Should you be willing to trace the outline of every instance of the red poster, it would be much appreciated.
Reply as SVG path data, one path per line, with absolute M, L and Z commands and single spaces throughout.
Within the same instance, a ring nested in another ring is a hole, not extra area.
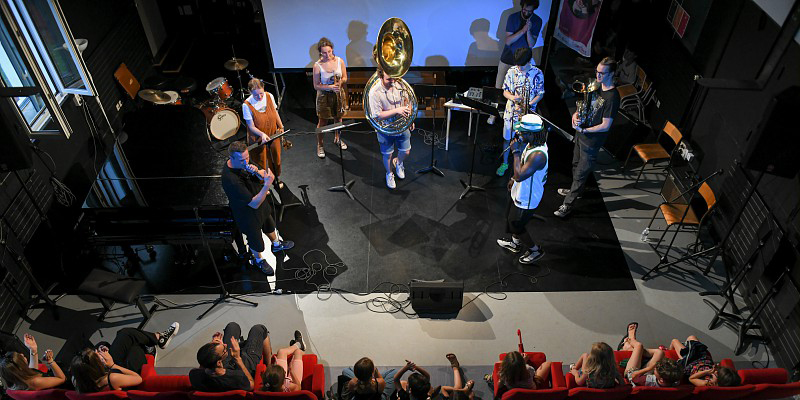
M 591 53 L 591 43 L 595 27 L 602 3 L 602 0 L 561 0 L 560 9 L 555 32 L 555 37 L 562 42 L 585 57 L 589 57 Z

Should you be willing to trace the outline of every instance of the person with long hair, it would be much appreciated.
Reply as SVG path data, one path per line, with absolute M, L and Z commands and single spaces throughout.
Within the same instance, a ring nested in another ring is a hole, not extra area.
M 617 368 L 614 355 L 610 346 L 603 342 L 594 342 L 589 353 L 583 353 L 575 364 L 570 365 L 570 372 L 575 377 L 576 385 L 599 389 L 608 388 L 612 388 L 619 384 L 623 384 L 623 379 Z
M 275 363 L 268 366 L 262 376 L 264 385 L 263 390 L 271 392 L 289 392 L 301 390 L 301 386 L 303 374 L 303 358 L 305 347 L 301 332 L 296 330 L 294 334 L 295 339 L 290 341 L 290 347 L 279 349 L 276 355 Z M 291 355 L 291 362 L 287 361 Z
M 497 397 L 502 397 L 503 393 L 514 388 L 533 389 L 543 388 L 550 374 L 551 366 L 551 362 L 548 361 L 544 362 L 537 368 L 532 365 L 526 354 L 523 354 L 517 351 L 513 351 L 506 354 L 501 363 L 499 374 L 499 389 Z
M 24 344 L 29 350 L 29 356 L 27 357 L 21 353 L 10 351 L 6 353 L 0 361 L 0 374 L 8 389 L 15 390 L 31 390 L 31 391 L 48 389 L 59 386 L 65 382 L 65 375 L 53 358 L 53 351 L 49 349 L 45 351 L 43 360 L 52 376 L 45 376 L 42 372 L 37 369 L 38 365 L 38 347 L 33 336 L 26 333 L 24 336 Z
M 737 386 L 741 384 L 741 380 L 736 372 L 728 368 L 720 366 L 714 363 L 712 356 L 706 345 L 701 342 L 695 335 L 690 335 L 683 343 L 676 339 L 672 339 L 669 349 L 678 353 L 679 357 L 678 365 L 683 369 L 683 373 L 688 377 L 689 382 L 696 386 Z
M 263 82 L 257 78 L 253 78 L 247 83 L 250 94 L 245 100 L 242 106 L 243 118 L 246 123 L 248 144 L 260 143 L 265 144 L 272 137 L 283 132 L 284 128 L 274 97 L 271 93 L 265 91 Z M 279 189 L 283 189 L 283 184 L 280 180 L 281 170 L 281 140 L 273 140 L 267 147 L 259 146 L 250 152 L 253 162 L 261 169 L 269 168 L 274 175 L 274 186 Z
M 156 347 L 163 349 L 167 347 L 174 336 L 178 333 L 180 326 L 178 322 L 173 322 L 168 328 L 160 332 L 149 332 L 134 328 L 124 328 L 119 331 L 111 344 L 101 343 L 93 348 L 89 347 L 83 349 L 72 360 L 70 364 L 70 372 L 75 389 L 80 393 L 90 393 L 115 390 L 119 390 L 138 385 L 143 381 L 139 373 L 143 365 L 147 363 L 146 354 L 151 354 L 156 351 Z
M 380 373 L 371 359 L 367 357 L 363 357 L 357 361 L 353 367 L 349 367 L 343 370 L 342 374 L 350 379 L 344 386 L 342 392 L 342 399 L 349 400 L 355 399 L 360 400 L 364 399 L 377 400 L 388 400 L 394 391 L 394 380 L 387 381 L 383 378 L 386 376 L 393 376 L 395 373 L 395 369 L 390 369 Z
M 319 120 L 317 127 L 319 128 L 332 122 L 337 123 L 342 121 L 345 105 L 341 104 L 340 91 L 348 79 L 347 70 L 344 60 L 334 55 L 334 45 L 328 38 L 324 37 L 319 40 L 317 47 L 321 58 L 313 64 L 313 85 L 316 92 L 316 112 Z M 325 159 L 324 142 L 324 133 L 317 131 L 317 156 Z M 347 145 L 341 140 L 340 131 L 335 132 L 334 144 L 340 146 L 342 150 L 347 150 Z
M 472 380 L 465 382 L 461 368 L 455 354 L 450 353 L 445 356 L 450 363 L 454 376 L 454 385 L 433 387 L 430 380 L 430 374 L 423 368 L 410 361 L 406 360 L 406 365 L 397 372 L 394 377 L 394 384 L 397 389 L 397 400 L 436 400 L 452 398 L 473 399 L 475 394 L 471 391 L 475 383 Z M 401 380 L 402 376 L 409 371 L 413 371 L 407 380 Z

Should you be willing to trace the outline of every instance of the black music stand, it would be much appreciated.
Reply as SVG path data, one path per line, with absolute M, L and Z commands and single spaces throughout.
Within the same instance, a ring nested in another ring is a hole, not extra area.
M 350 187 L 355 183 L 355 180 L 351 180 L 347 183 L 345 176 L 343 155 L 341 145 L 338 145 L 339 148 L 342 184 L 337 186 L 330 187 L 328 190 L 333 191 L 345 192 L 351 200 L 355 200 L 354 197 L 350 191 Z M 361 122 L 355 122 L 352 120 L 347 120 L 339 123 L 332 124 L 317 128 L 315 132 L 320 132 L 325 133 L 325 132 L 341 130 L 347 127 L 359 124 Z
M 475 151 L 477 147 L 477 128 L 479 124 L 477 122 L 475 125 L 473 140 L 473 147 L 471 159 L 471 163 L 468 182 L 460 180 L 465 189 L 464 190 L 459 197 L 459 199 L 463 199 L 470 191 L 485 191 L 484 187 L 472 185 L 472 179 L 474 172 L 474 161 Z M 477 111 L 482 111 L 487 114 L 492 115 L 496 117 L 500 117 L 499 111 L 495 106 L 471 99 L 458 92 L 457 97 L 463 104 L 472 108 Z
M 281 222 L 283 218 L 285 210 L 291 207 L 300 206 L 304 204 L 296 201 L 288 204 L 286 204 L 282 196 L 279 202 L 276 200 L 276 196 L 270 190 L 269 195 L 273 198 L 273 203 L 278 202 L 274 205 L 277 208 L 275 217 L 275 222 Z M 264 144 L 268 147 L 265 149 L 268 159 L 271 158 L 269 147 L 272 142 L 282 137 L 288 133 L 292 129 L 288 129 L 281 133 L 281 134 L 271 136 Z M 280 192 L 281 188 L 276 186 L 276 191 Z
M 414 84 L 413 88 L 417 98 L 432 97 L 433 99 L 433 112 L 431 138 L 431 163 L 428 167 L 415 171 L 419 174 L 422 174 L 432 172 L 444 178 L 444 173 L 436 167 L 436 161 L 434 158 L 435 143 L 436 111 L 438 104 L 438 98 L 443 97 L 447 99 L 455 97 L 457 90 L 455 85 L 440 85 Z

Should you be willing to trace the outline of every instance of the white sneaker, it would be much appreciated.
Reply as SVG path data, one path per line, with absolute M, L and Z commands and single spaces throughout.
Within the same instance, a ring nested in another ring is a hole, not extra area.
M 496 117 L 493 115 L 492 115 L 487 118 L 487 123 L 491 125 L 493 125 L 495 123 Z
M 394 164 L 396 177 L 400 179 L 405 179 L 404 165 L 403 164 L 398 162 L 395 158 L 393 162 Z
M 393 173 L 390 172 L 386 174 L 386 183 L 387 187 L 391 189 L 395 189 L 396 187 L 396 185 Z

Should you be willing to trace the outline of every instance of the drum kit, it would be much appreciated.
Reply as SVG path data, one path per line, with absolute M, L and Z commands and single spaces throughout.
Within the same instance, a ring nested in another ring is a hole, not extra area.
M 211 97 L 209 100 L 200 104 L 200 108 L 207 120 L 210 136 L 217 140 L 225 140 L 236 134 L 241 124 L 239 114 L 232 108 L 236 99 L 234 96 L 235 91 L 231 85 L 225 77 L 218 77 L 207 84 L 205 89 Z M 238 76 L 249 64 L 248 60 L 234 57 L 224 63 L 224 68 L 230 71 L 236 71 Z M 240 101 L 244 101 L 244 95 L 243 93 Z
M 164 91 L 152 89 L 145 89 L 138 92 L 138 96 L 142 99 L 146 101 L 155 105 L 183 105 L 182 101 L 178 93 L 174 91 Z

